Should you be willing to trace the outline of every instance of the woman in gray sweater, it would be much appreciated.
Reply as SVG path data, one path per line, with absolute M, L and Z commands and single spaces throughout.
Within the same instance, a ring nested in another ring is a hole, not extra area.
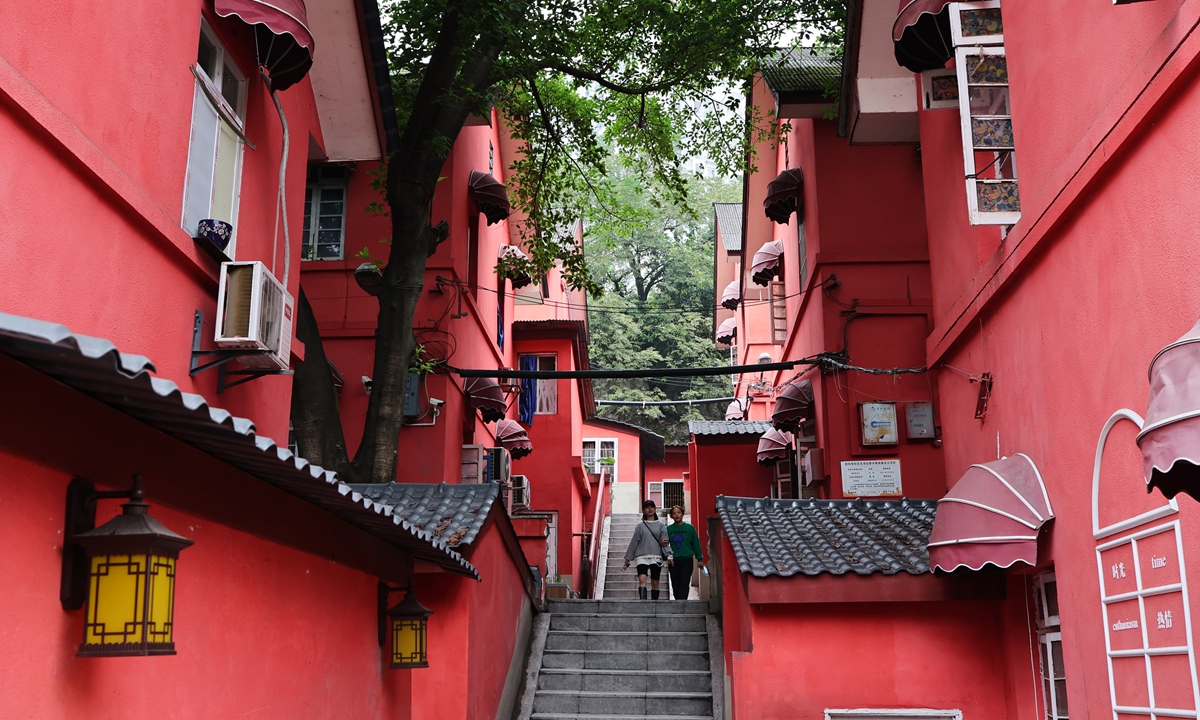
M 658 600 L 660 595 L 659 581 L 663 564 L 672 565 L 672 554 L 665 524 L 657 519 L 655 502 L 647 499 L 643 504 L 643 520 L 637 525 L 625 556 L 623 568 L 627 570 L 632 561 L 636 565 L 638 576 L 638 591 L 640 599 L 647 599 L 646 583 L 648 574 L 651 582 L 651 599 Z

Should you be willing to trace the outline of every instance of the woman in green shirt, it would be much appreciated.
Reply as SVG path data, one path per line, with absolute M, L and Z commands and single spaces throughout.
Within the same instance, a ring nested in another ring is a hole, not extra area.
M 693 560 L 703 566 L 704 562 L 697 533 L 692 525 L 683 521 L 684 513 L 682 506 L 674 505 L 670 513 L 673 523 L 667 526 L 667 532 L 672 550 L 673 562 L 669 570 L 671 588 L 675 600 L 684 600 L 688 597 L 693 569 Z

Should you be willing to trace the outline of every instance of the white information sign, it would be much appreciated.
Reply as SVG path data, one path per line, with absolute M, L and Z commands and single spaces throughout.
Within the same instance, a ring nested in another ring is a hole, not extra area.
M 863 446 L 897 444 L 899 440 L 896 408 L 896 404 L 892 402 L 876 402 L 874 403 L 859 403 L 860 415 L 862 430 L 862 442 Z
M 841 461 L 841 469 L 843 494 L 848 497 L 898 497 L 903 495 L 899 459 L 887 459 L 885 460 L 869 460 Z

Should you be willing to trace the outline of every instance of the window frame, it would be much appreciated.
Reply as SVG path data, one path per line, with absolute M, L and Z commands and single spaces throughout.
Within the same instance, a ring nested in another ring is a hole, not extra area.
M 583 438 L 581 446 L 581 457 L 583 461 L 585 472 L 598 474 L 600 469 L 600 465 L 599 461 L 602 456 L 600 453 L 602 449 L 601 443 L 610 442 L 613 444 L 613 456 L 614 461 L 611 467 L 610 481 L 616 483 L 618 478 L 619 454 L 619 438 L 615 437 L 593 437 L 591 438 Z M 594 448 L 594 470 L 590 469 L 583 451 L 590 443 Z
M 1062 677 L 1055 677 L 1053 648 L 1055 643 L 1059 644 L 1061 654 L 1063 646 L 1061 627 L 1061 602 L 1058 598 L 1056 573 L 1053 569 L 1039 574 L 1034 578 L 1035 608 L 1035 619 L 1037 634 L 1039 671 L 1038 676 L 1044 704 L 1043 715 L 1044 720 L 1066 720 L 1069 716 L 1069 706 L 1065 707 L 1067 714 L 1058 714 L 1058 693 L 1054 682 L 1061 680 L 1065 688 L 1067 680 L 1065 665 L 1062 669 Z M 1060 614 L 1051 615 L 1046 586 L 1052 582 L 1055 586 L 1055 598 Z
M 343 261 L 346 257 L 346 243 L 347 237 L 346 228 L 349 178 L 350 169 L 346 167 L 344 176 L 333 181 L 321 178 L 319 169 L 325 166 L 339 163 L 311 163 L 309 167 L 317 167 L 316 180 L 310 181 L 306 178 L 306 215 L 310 215 L 310 227 L 307 232 L 307 236 L 301 240 L 302 260 L 310 262 L 325 261 Z M 319 208 L 320 199 L 316 199 L 316 205 L 309 205 L 318 190 L 333 188 L 341 189 L 343 194 L 340 231 L 339 252 L 337 257 L 320 257 L 318 251 L 319 245 L 318 241 L 320 232 L 319 221 L 321 214 Z M 306 256 L 303 251 L 306 245 L 311 248 L 312 256 Z M 312 207 L 316 208 L 315 216 L 310 213 Z M 312 196 L 308 196 L 310 191 L 314 191 Z
M 206 39 L 213 48 L 216 77 L 211 77 L 198 59 L 189 67 L 194 78 L 193 105 L 189 124 L 188 145 L 184 173 L 180 227 L 191 236 L 196 234 L 189 224 L 211 217 L 217 203 L 218 177 L 220 167 L 222 124 L 228 125 L 234 134 L 233 146 L 234 154 L 229 203 L 230 221 L 234 231 L 224 252 L 231 260 L 236 258 L 236 251 L 244 153 L 246 144 L 244 116 L 246 111 L 249 78 L 241 69 L 206 19 L 201 16 L 198 37 Z M 196 107 L 202 102 L 207 103 L 216 114 L 216 125 L 211 164 L 210 190 L 205 217 L 191 217 L 188 212 L 193 183 L 193 162 L 195 158 L 197 125 Z M 231 105 L 220 89 L 226 70 L 232 71 L 238 84 L 236 107 Z
M 538 378 L 536 382 L 536 390 L 537 404 L 533 415 L 555 415 L 559 414 L 558 393 L 558 379 L 544 379 Z M 517 359 L 519 368 L 521 364 L 521 359 L 525 357 L 533 357 L 538 359 L 537 370 L 543 370 L 552 371 L 557 370 L 557 353 L 520 353 Z M 545 411 L 541 410 L 543 399 L 553 396 L 553 411 Z M 545 368 L 541 367 L 544 358 L 553 359 L 555 368 Z M 553 392 L 547 392 L 546 388 L 553 388 Z
M 972 123 L 975 118 L 1007 117 L 1010 124 L 1014 121 L 1011 114 L 1011 82 L 1003 86 L 1010 90 L 1008 115 L 972 115 L 970 109 L 970 86 L 966 78 L 968 56 L 1001 56 L 1007 58 L 1004 46 L 971 45 L 956 47 L 955 52 L 956 68 L 959 90 L 960 129 L 964 156 L 964 172 L 970 225 L 1013 225 L 1020 219 L 1021 211 L 980 211 L 978 204 L 977 185 L 982 182 L 988 184 L 995 180 L 1011 181 L 1017 185 L 1019 202 L 1020 181 L 1016 169 L 1015 136 L 1013 147 L 992 151 L 998 159 L 984 168 L 992 167 L 999 163 L 999 154 L 1008 153 L 1012 171 L 1012 178 L 976 178 L 980 170 L 976 165 L 976 152 L 987 153 L 988 149 L 979 149 L 975 146 Z
M 973 0 L 975 1 L 958 2 L 951 4 L 951 11 L 949 16 L 952 42 L 955 47 L 962 46 L 1003 45 L 1003 34 L 964 37 L 962 33 L 961 18 L 961 11 L 968 10 L 1001 9 L 1000 0 Z

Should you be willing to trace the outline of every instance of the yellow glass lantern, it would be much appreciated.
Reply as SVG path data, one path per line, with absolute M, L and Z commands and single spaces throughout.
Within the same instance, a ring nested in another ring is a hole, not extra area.
M 428 627 L 428 619 L 433 613 L 416 599 L 411 580 L 405 589 L 405 598 L 386 612 L 386 625 L 383 610 L 386 606 L 386 598 L 388 593 L 401 590 L 381 583 L 379 587 L 381 600 L 380 609 L 381 646 L 385 640 L 385 633 L 390 642 L 390 669 L 407 669 L 428 667 L 427 651 Z
M 135 475 L 134 487 L 125 494 L 131 500 L 123 505 L 123 512 L 98 528 L 75 534 L 72 539 L 82 550 L 87 559 L 86 612 L 83 641 L 77 655 L 87 657 L 175 655 L 173 639 L 173 607 L 176 563 L 180 551 L 194 542 L 174 533 L 148 514 L 140 477 Z M 116 493 L 96 494 L 111 497 Z

